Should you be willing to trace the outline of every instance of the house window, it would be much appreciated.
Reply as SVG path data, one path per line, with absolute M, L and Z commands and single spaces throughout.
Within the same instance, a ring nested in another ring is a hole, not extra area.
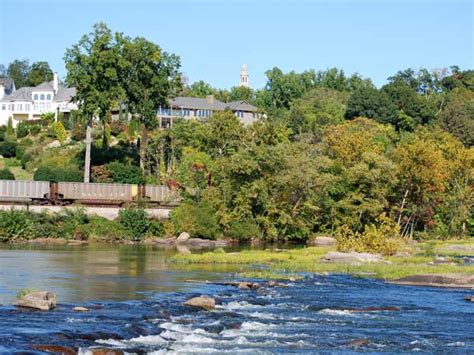
M 18 104 L 18 111 L 22 111 L 23 107 L 22 108 L 23 105 L 22 104 Z
M 30 111 L 30 104 L 25 104 L 25 111 Z
M 43 94 L 40 95 L 40 100 L 44 100 L 45 99 L 45 95 Z
M 51 94 L 47 94 L 47 100 L 51 100 Z
M 169 117 L 161 117 L 161 128 L 169 128 L 171 125 L 171 118 Z
M 38 100 L 38 94 L 34 94 L 34 100 Z

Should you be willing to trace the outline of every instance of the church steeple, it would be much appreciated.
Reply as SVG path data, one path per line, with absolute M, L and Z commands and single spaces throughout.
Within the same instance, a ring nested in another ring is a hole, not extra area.
M 240 74 L 240 86 L 247 87 L 249 87 L 249 76 L 247 66 L 248 65 L 244 64 L 241 69 Z

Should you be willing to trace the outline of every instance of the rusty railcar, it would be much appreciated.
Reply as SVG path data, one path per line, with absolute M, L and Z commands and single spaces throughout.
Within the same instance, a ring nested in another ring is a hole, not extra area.
M 0 180 L 0 201 L 5 202 L 18 202 L 47 203 L 49 199 L 50 191 L 50 183 L 45 181 L 32 181 L 10 180 Z
M 142 192 L 141 190 L 141 195 L 144 201 L 147 202 L 154 203 L 162 205 L 174 206 L 179 204 L 180 200 L 180 195 L 178 191 L 170 189 L 167 185 L 145 185 L 141 186 Z
M 87 204 L 109 204 L 120 205 L 132 202 L 138 200 L 138 192 L 139 190 L 137 185 L 127 184 L 89 183 L 63 182 L 59 182 L 51 185 L 51 194 L 58 200 L 65 204 L 72 203 L 76 201 Z

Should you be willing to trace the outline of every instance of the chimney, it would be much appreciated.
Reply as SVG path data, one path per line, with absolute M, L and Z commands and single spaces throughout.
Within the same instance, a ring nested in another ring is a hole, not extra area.
M 58 91 L 59 86 L 58 77 L 57 73 L 55 72 L 53 76 L 53 84 L 54 94 L 56 95 Z
M 215 100 L 215 99 L 214 95 L 208 95 L 206 98 L 209 103 L 214 104 Z

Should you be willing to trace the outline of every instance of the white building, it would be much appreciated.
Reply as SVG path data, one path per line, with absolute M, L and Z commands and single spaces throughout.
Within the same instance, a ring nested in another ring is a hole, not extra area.
M 0 97 L 0 125 L 6 125 L 11 116 L 14 127 L 21 121 L 33 120 L 40 119 L 43 113 L 51 112 L 57 115 L 61 112 L 68 113 L 73 110 L 77 109 L 77 105 L 71 101 L 76 93 L 76 89 L 64 87 L 59 81 L 56 73 L 52 81 L 43 83 L 35 87 L 23 87 L 17 90 L 13 90 L 8 94 L 6 90 L 4 95 Z M 3 93 L 0 87 L 0 95 Z
M 250 87 L 249 80 L 249 74 L 248 69 L 246 64 L 244 64 L 241 69 L 240 74 L 240 86 L 246 87 Z

